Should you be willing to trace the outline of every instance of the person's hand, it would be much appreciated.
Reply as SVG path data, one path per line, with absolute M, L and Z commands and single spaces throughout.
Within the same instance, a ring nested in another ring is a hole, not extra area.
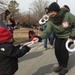
M 33 38 L 32 42 L 33 40 L 35 44 L 36 43 L 39 41 L 39 38 L 35 38 L 37 37 Z
M 69 42 L 73 42 L 73 39 L 69 38 L 68 39 Z

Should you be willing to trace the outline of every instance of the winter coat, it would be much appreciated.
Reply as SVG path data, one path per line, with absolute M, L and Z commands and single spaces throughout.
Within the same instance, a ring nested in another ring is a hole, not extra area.
M 67 11 L 65 10 L 67 9 L 61 9 L 59 13 L 57 14 L 58 15 L 53 18 L 50 18 L 48 22 L 46 24 L 47 26 L 45 30 L 41 33 L 40 37 L 43 39 L 50 35 L 53 30 L 58 38 L 68 39 L 66 38 L 73 37 L 71 38 L 75 37 L 75 16 L 69 12 Z M 62 25 L 63 22 L 68 22 L 69 24 L 70 25 L 66 28 L 63 28 Z
M 22 47 L 22 49 L 19 48 L 20 46 L 21 45 L 15 46 L 11 43 L 0 43 L 0 74 L 9 75 L 14 74 L 18 69 L 18 58 L 19 58 L 26 54 L 30 49 L 30 48 L 26 46 Z

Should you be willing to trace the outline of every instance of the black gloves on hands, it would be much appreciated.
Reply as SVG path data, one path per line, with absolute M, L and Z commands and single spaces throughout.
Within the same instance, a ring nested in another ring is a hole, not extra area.
M 29 52 L 31 48 L 26 45 L 22 47 L 26 49 L 26 52 Z

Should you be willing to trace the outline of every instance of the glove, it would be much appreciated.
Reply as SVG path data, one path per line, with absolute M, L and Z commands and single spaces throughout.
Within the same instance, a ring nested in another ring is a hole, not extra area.
M 26 52 L 29 52 L 31 48 L 26 45 L 22 47 L 26 49 Z

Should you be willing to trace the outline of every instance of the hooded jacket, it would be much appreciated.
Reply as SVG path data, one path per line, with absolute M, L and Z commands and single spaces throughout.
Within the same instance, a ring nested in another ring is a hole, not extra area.
M 9 43 L 8 42 L 13 36 L 11 32 L 10 32 L 5 24 L 1 19 L 0 21 L 0 75 L 11 75 L 15 73 L 18 69 L 18 58 L 22 57 L 23 55 L 27 53 L 30 49 L 29 47 L 25 46 L 23 46 L 20 50 L 19 46 L 20 47 L 20 45 L 18 46 L 15 46 L 11 43 L 13 42 Z
M 18 58 L 22 57 L 24 55 L 28 52 L 29 52 L 30 48 L 26 46 L 23 46 L 20 50 L 20 45 L 16 46 L 15 46 L 11 43 L 0 43 L 0 74 L 3 75 L 11 75 L 15 73 L 18 69 Z

